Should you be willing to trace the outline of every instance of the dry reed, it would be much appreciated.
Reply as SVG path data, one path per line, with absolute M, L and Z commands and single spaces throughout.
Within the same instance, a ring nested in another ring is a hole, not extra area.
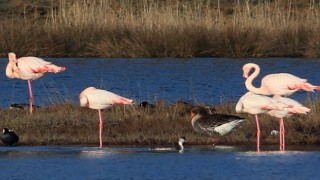
M 319 4 L 312 0 L 303 2 L 298 0 L 252 1 L 222 1 L 215 2 L 208 0 L 194 0 L 190 1 L 176 0 L 164 0 L 160 1 L 152 0 L 135 1 L 131 0 L 118 1 L 86 0 L 61 0 L 52 1 L 44 15 L 40 16 L 36 9 L 26 14 L 26 7 L 30 7 L 26 5 L 22 14 L 14 13 L 8 18 L 1 18 L 0 41 L 0 55 L 6 57 L 8 52 L 13 51 L 20 55 L 27 55 L 60 57 L 64 56 L 73 57 L 206 57 L 258 57 L 281 56 L 295 56 L 318 57 L 320 53 L 319 34 L 318 30 L 320 25 L 319 10 Z

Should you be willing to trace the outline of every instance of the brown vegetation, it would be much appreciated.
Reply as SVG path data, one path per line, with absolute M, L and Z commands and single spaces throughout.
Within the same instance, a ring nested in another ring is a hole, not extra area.
M 148 146 L 170 144 L 175 143 L 180 136 L 186 136 L 188 141 L 187 145 L 204 144 L 249 145 L 255 146 L 256 138 L 256 132 L 254 116 L 245 114 L 236 114 L 234 109 L 235 103 L 225 103 L 215 107 L 217 112 L 231 114 L 246 117 L 247 119 L 240 128 L 228 135 L 221 137 L 217 135 L 210 139 L 206 136 L 198 134 L 192 129 L 190 118 L 190 106 L 186 106 L 182 104 L 170 105 L 164 102 L 157 102 L 154 109 L 135 106 L 117 106 L 103 111 L 104 123 L 103 140 L 105 145 L 146 145 Z M 36 109 L 32 115 L 29 115 L 28 110 L 1 110 L 0 115 L 1 119 L 0 126 L 12 129 L 20 136 L 20 145 L 87 145 L 97 146 L 99 142 L 98 131 L 98 114 L 96 110 L 87 109 L 68 103 L 52 105 L 46 108 Z M 286 143 L 291 145 L 304 144 L 320 144 L 320 122 L 318 117 L 320 104 L 309 101 L 306 106 L 312 109 L 311 114 L 298 116 L 296 115 L 285 119 L 286 135 Z M 278 137 L 272 136 L 269 132 L 279 129 L 279 122 L 276 118 L 272 118 L 264 115 L 261 118 L 261 139 L 262 145 L 278 144 Z
M 312 0 L 305 1 L 301 0 L 222 0 L 218 1 L 202 0 L 145 0 L 141 1 L 129 0 L 120 1 L 86 0 L 60 0 L 52 1 L 30 0 L 26 1 L 16 0 L 10 0 L 8 4 L 2 4 L 1 15 L 6 14 L 0 20 L 2 27 L 0 31 L 0 56 L 6 57 L 8 52 L 13 51 L 22 56 L 81 57 L 211 57 L 252 57 L 293 56 L 320 57 L 320 31 L 319 2 Z

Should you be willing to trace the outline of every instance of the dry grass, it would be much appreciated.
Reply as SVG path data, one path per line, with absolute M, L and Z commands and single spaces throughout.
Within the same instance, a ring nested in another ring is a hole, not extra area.
M 189 145 L 196 144 L 209 144 L 246 145 L 255 145 L 256 139 L 256 133 L 254 116 L 245 114 L 237 114 L 247 118 L 243 125 L 231 134 L 223 137 L 215 136 L 212 142 L 208 137 L 196 133 L 192 128 L 189 116 L 191 107 L 179 104 L 177 105 L 170 105 L 164 102 L 157 102 L 155 109 L 147 109 L 136 106 L 116 106 L 110 109 L 103 111 L 104 123 L 103 140 L 105 145 L 148 145 L 148 146 L 169 144 L 176 143 L 179 136 L 186 136 Z M 98 116 L 97 111 L 66 103 L 64 104 L 59 104 L 36 110 L 31 117 L 28 113 L 28 110 L 1 110 L 0 113 L 1 120 L 0 127 L 7 127 L 14 130 L 20 137 L 20 145 L 91 145 L 95 146 L 99 143 L 98 134 Z M 296 115 L 285 119 L 286 133 L 286 143 L 291 145 L 296 144 L 320 144 L 320 121 L 317 114 L 319 114 L 320 102 L 309 102 L 305 104 L 312 109 L 311 114 L 298 116 Z M 263 145 L 272 144 L 278 144 L 278 137 L 271 136 L 270 131 L 279 129 L 279 122 L 277 119 L 262 115 L 261 118 L 261 141 Z M 235 114 L 234 103 L 227 103 L 216 106 L 217 112 L 231 114 Z
M 282 56 L 296 56 L 319 57 L 320 53 L 319 34 L 320 21 L 319 14 L 320 10 L 319 3 L 314 1 L 285 0 L 265 1 L 227 1 L 193 0 L 189 1 L 181 0 L 164 0 L 160 1 L 152 0 L 135 1 L 131 0 L 118 1 L 86 0 L 65 0 L 53 1 L 40 7 L 36 5 L 42 3 L 29 0 L 18 8 L 13 14 L 0 19 L 3 28 L 0 31 L 0 55 L 6 57 L 8 52 L 13 51 L 20 55 L 48 56 L 91 57 L 207 57 L 211 56 L 220 57 L 259 57 Z

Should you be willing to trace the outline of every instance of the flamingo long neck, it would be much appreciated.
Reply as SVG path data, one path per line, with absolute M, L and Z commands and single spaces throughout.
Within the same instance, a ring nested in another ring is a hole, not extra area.
M 259 66 L 254 64 L 255 65 L 252 65 L 253 70 L 254 68 L 254 72 L 249 76 L 248 77 L 245 82 L 245 85 L 248 90 L 254 93 L 259 94 L 268 95 L 272 95 L 263 87 L 262 86 L 258 88 L 253 86 L 253 84 L 252 83 L 255 78 L 259 75 L 260 71 L 260 70 Z

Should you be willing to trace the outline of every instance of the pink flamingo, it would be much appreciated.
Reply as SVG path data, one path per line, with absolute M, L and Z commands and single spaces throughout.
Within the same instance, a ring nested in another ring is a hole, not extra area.
M 66 68 L 64 67 L 60 67 L 55 65 L 50 62 L 44 61 L 43 59 L 35 57 L 22 57 L 18 59 L 16 58 L 16 54 L 12 52 L 8 54 L 9 62 L 6 68 L 6 74 L 8 78 L 14 79 L 14 78 L 18 79 L 27 80 L 28 82 L 29 93 L 30 99 L 29 98 L 30 106 L 30 112 L 32 115 L 33 107 L 33 95 L 31 85 L 31 80 L 39 79 L 45 75 L 45 73 L 50 72 L 56 73 L 59 72 L 66 70 Z
M 258 115 L 261 114 L 266 113 L 271 110 L 278 110 L 282 109 L 288 105 L 280 103 L 279 102 L 272 98 L 266 96 L 255 94 L 251 92 L 248 92 L 242 96 L 237 103 L 235 109 L 237 113 L 248 113 L 254 115 L 255 115 L 256 124 L 257 132 L 257 152 L 260 152 L 260 128 Z
M 257 88 L 252 85 L 253 80 L 259 75 L 260 71 L 260 67 L 256 64 L 252 63 L 248 63 L 243 66 L 243 75 L 246 79 L 245 83 L 246 87 L 248 90 L 257 94 L 268 95 L 273 95 L 275 99 L 281 96 L 288 96 L 299 90 L 309 91 L 310 92 L 314 92 L 314 90 L 320 90 L 320 86 L 316 86 L 309 83 L 308 83 L 306 79 L 302 79 L 298 77 L 288 73 L 283 73 L 271 74 L 267 75 L 262 79 L 261 83 L 261 87 Z M 249 76 L 251 69 L 254 69 L 254 72 Z
M 126 98 L 113 93 L 105 90 L 97 89 L 94 87 L 88 87 L 81 92 L 79 96 L 80 100 L 80 106 L 98 110 L 99 118 L 99 130 L 100 148 L 102 148 L 102 133 L 103 123 L 102 119 L 101 110 L 104 109 L 109 108 L 116 104 L 132 104 L 133 100 L 129 99 Z
M 279 118 L 280 120 L 280 127 L 279 131 L 280 136 L 279 137 L 280 147 L 280 151 L 285 151 L 285 129 L 283 119 L 283 117 L 288 117 L 292 115 L 293 114 L 306 114 L 310 112 L 310 109 L 302 105 L 298 102 L 294 100 L 289 98 L 282 97 L 276 100 L 281 103 L 286 105 L 288 107 L 283 107 L 285 108 L 271 110 L 267 112 L 268 115 Z
M 257 126 L 257 151 L 260 152 L 260 129 L 259 125 L 258 114 L 267 114 L 274 117 L 280 118 L 280 150 L 283 151 L 285 150 L 285 132 L 283 120 L 283 117 L 288 117 L 294 114 L 307 114 L 311 110 L 305 107 L 296 101 L 289 98 L 281 97 L 276 100 L 267 96 L 260 95 L 252 93 L 253 92 L 248 92 L 240 98 L 236 106 L 236 112 L 241 113 L 245 112 L 251 114 L 255 115 L 256 122 Z

